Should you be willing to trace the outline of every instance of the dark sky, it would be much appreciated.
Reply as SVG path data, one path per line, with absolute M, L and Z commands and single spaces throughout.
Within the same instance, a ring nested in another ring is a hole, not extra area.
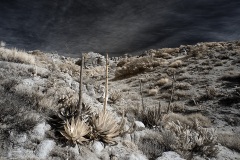
M 80 53 L 90 51 L 103 53 L 107 52 L 113 55 L 122 55 L 126 53 L 142 53 L 142 51 L 152 48 L 171 47 L 177 47 L 182 44 L 194 44 L 198 42 L 213 41 L 240 40 L 240 0 L 0 0 L 0 40 L 5 41 L 9 47 L 16 47 L 20 49 L 31 50 L 39 49 L 45 51 L 57 51 L 59 54 L 76 56 Z

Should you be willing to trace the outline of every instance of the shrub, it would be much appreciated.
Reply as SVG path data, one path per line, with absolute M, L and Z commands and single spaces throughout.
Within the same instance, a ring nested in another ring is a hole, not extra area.
M 154 160 L 161 155 L 164 151 L 164 144 L 163 144 L 161 135 L 156 132 L 150 132 L 144 136 L 140 138 L 138 144 L 137 143 L 139 150 L 140 150 L 146 155 L 148 159 L 153 160 Z
M 142 111 L 141 115 L 140 116 L 142 117 L 139 117 L 142 122 L 147 126 L 150 128 L 160 128 L 162 124 L 161 122 L 163 115 L 162 111 L 161 110 L 161 106 L 157 107 L 154 107 L 154 109 L 149 109 L 145 112 Z
M 8 79 L 4 81 L 2 85 L 4 88 L 4 89 L 6 92 L 11 91 L 11 89 L 18 85 L 19 81 L 15 78 L 16 79 L 12 78 L 10 79 Z
M 133 75 L 141 73 L 147 70 L 148 69 L 163 65 L 165 61 L 166 60 L 154 58 L 148 57 L 141 57 L 139 58 L 130 58 L 124 63 L 120 65 L 122 67 L 118 67 L 115 72 L 115 78 L 121 77 L 129 75 Z M 121 61 L 118 63 L 122 63 Z
M 240 151 L 240 135 L 236 134 L 219 134 L 217 139 L 219 143 L 220 143 L 224 146 L 229 147 L 227 148 L 233 149 L 239 151 Z
M 165 128 L 167 130 L 171 132 L 175 139 L 174 143 L 163 143 L 169 148 L 172 150 L 177 152 L 185 158 L 190 160 L 194 152 L 195 153 L 209 157 L 215 157 L 218 152 L 217 143 L 216 138 L 217 140 L 217 136 L 215 136 L 214 130 L 201 127 L 198 122 L 197 120 L 196 120 L 193 127 L 191 127 L 182 123 L 178 121 L 176 123 L 174 122 L 169 122 Z M 166 137 L 162 140 L 165 141 L 167 140 Z
M 164 126 L 168 124 L 170 122 L 178 123 L 176 122 L 178 121 L 182 124 L 192 127 L 194 126 L 194 121 L 197 120 L 199 125 L 207 127 L 211 126 L 211 121 L 206 117 L 198 113 L 195 114 L 185 115 L 173 113 L 168 113 L 170 114 L 165 114 L 162 119 L 162 122 Z
M 117 101 L 121 101 L 119 100 L 121 99 L 123 95 L 122 95 L 121 91 L 116 90 L 110 91 L 110 95 L 109 100 L 113 101 L 111 102 L 115 104 Z

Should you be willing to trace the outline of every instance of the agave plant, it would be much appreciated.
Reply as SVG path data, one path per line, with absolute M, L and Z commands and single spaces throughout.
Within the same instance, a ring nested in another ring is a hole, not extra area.
M 48 122 L 51 126 L 56 131 L 62 130 L 64 125 L 65 124 L 67 119 L 71 119 L 73 117 L 77 117 L 78 113 L 78 111 L 74 109 L 72 108 L 74 107 L 63 107 L 61 108 L 60 108 L 57 114 L 56 116 L 56 114 L 50 115 L 49 120 L 48 118 Z
M 159 107 L 154 107 L 154 109 L 149 109 L 145 112 L 142 112 L 141 117 L 142 120 L 145 125 L 151 128 L 158 128 L 159 130 L 159 126 L 161 129 L 161 123 L 163 112 L 161 110 L 161 106 L 159 103 Z
M 86 123 L 80 120 L 80 118 L 75 119 L 73 116 L 70 123 L 67 119 L 66 122 L 66 124 L 64 126 L 64 130 L 59 132 L 66 138 L 66 139 L 74 144 L 78 143 L 80 144 L 84 144 L 82 143 L 88 141 L 88 139 L 86 137 L 86 135 L 90 133 L 91 129 Z
M 114 138 L 121 135 L 123 132 L 123 128 L 125 121 L 126 120 L 122 118 L 120 124 L 117 123 L 114 117 L 110 112 L 102 110 L 99 114 L 98 114 L 92 117 L 93 135 L 95 140 L 96 139 L 97 139 L 105 143 L 112 144 L 116 144 L 116 140 L 115 142 L 113 138 Z

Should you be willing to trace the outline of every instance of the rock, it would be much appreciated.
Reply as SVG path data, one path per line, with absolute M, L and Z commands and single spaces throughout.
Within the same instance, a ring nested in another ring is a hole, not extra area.
M 82 160 L 86 160 L 84 159 L 89 160 L 87 159 L 92 160 L 100 160 L 95 153 L 91 152 L 92 151 L 88 148 L 84 146 L 81 146 L 81 147 L 80 151 L 81 149 L 80 153 L 81 157 L 79 158 Z
M 145 125 L 140 121 L 136 121 L 134 122 L 136 125 L 136 129 L 139 130 L 143 130 L 145 127 Z
M 23 143 L 27 141 L 27 134 L 26 133 L 18 134 L 12 131 L 10 134 L 10 137 L 9 137 L 11 141 L 15 142 L 13 143 L 18 143 L 19 144 Z
M 95 95 L 94 85 L 88 84 L 87 83 L 87 88 L 89 95 L 90 96 L 94 97 L 96 94 Z
M 102 160 L 106 160 L 112 160 L 112 157 L 111 158 L 111 159 L 110 159 L 110 155 L 109 154 L 107 151 L 103 151 L 102 153 L 101 151 L 101 154 L 99 158 Z
M 235 160 L 240 159 L 240 153 L 236 152 L 231 150 L 226 147 L 220 145 L 218 146 L 219 148 L 219 152 L 216 157 L 216 160 Z
M 37 146 L 36 153 L 35 153 L 37 157 L 39 157 L 41 159 L 47 159 L 48 156 L 51 151 L 55 146 L 55 142 L 52 140 L 45 140 L 43 141 Z
M 161 157 L 159 157 L 155 160 L 184 160 L 184 159 L 180 157 L 180 155 L 175 152 L 171 151 L 167 152 L 164 152 Z
M 44 138 L 45 134 L 46 131 L 50 130 L 50 125 L 49 125 L 44 122 L 43 122 L 41 123 L 40 123 L 36 126 L 34 128 L 31 135 L 31 138 L 34 139 L 42 140 Z
M 78 145 L 75 145 L 75 147 L 70 147 L 69 150 L 71 151 L 76 155 L 74 156 L 79 156 L 79 149 Z
M 148 160 L 148 158 L 144 155 L 140 153 L 134 153 L 130 154 L 127 158 L 126 156 L 126 160 Z
M 127 141 L 131 141 L 131 135 L 130 134 L 126 134 L 123 136 L 123 140 Z
M 137 144 L 139 143 L 140 138 L 144 136 L 147 132 L 148 131 L 145 130 L 141 131 L 135 131 L 132 135 L 131 133 L 131 138 L 134 143 Z
M 101 153 L 104 148 L 103 144 L 101 142 L 97 141 L 95 141 L 92 146 L 92 150 L 94 153 L 99 155 Z
M 1 159 L 22 159 L 20 160 L 25 159 L 36 159 L 36 157 L 33 152 L 33 150 L 31 150 L 27 149 L 27 150 L 22 147 L 19 147 L 11 149 L 8 151 L 8 153 L 6 157 L 1 157 Z

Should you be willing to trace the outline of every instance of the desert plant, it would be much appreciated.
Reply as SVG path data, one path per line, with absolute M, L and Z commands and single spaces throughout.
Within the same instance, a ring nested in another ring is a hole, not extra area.
M 81 112 L 82 106 L 82 89 L 83 75 L 83 69 L 84 59 L 84 55 L 82 54 L 81 60 L 81 64 L 82 64 L 80 69 L 80 73 L 79 86 L 79 98 L 78 107 L 78 111 Z
M 123 128 L 125 120 L 122 117 L 120 124 L 117 123 L 114 116 L 108 111 L 104 111 L 104 110 L 92 117 L 92 119 L 93 133 L 94 139 L 97 139 L 105 143 L 112 144 L 116 144 L 116 143 L 113 138 L 114 138 L 121 135 L 123 131 Z
M 90 122 L 90 123 L 93 127 L 93 138 L 101 141 L 108 144 L 116 144 L 116 141 L 112 138 L 114 138 L 121 135 L 125 133 L 123 129 L 125 123 L 125 119 L 122 117 L 120 124 L 117 123 L 114 117 L 110 112 L 106 110 L 107 104 L 108 86 L 108 55 L 106 55 L 106 75 L 105 92 L 105 96 L 103 110 L 98 112 L 98 114 L 95 114 L 92 118 Z M 124 117 L 124 112 L 123 115 Z
M 159 89 L 158 88 L 155 88 L 148 90 L 148 94 L 151 96 L 153 96 L 157 95 Z
M 235 134 L 221 133 L 222 134 L 218 134 L 218 138 L 217 139 L 220 144 L 221 142 L 221 145 L 225 146 L 231 149 L 233 149 L 239 151 L 240 151 L 240 136 L 239 134 Z
M 173 62 L 168 66 L 171 67 L 176 68 L 180 67 L 183 63 L 181 60 L 177 60 Z
M 0 60 L 12 62 L 21 63 L 31 64 L 35 64 L 35 58 L 34 56 L 27 53 L 23 51 L 18 50 L 15 48 L 16 49 L 11 49 L 1 48 L 0 46 Z
M 149 160 L 154 160 L 158 157 L 165 151 L 164 146 L 163 142 L 162 144 L 162 139 L 161 134 L 160 136 L 158 132 L 150 132 L 144 136 L 142 136 L 137 144 L 139 149 L 140 150 L 147 156 Z
M 49 116 L 48 121 L 48 122 L 51 126 L 54 131 L 55 131 L 55 134 L 58 138 L 59 136 L 59 131 L 63 130 L 65 124 L 67 120 L 69 120 L 73 118 L 73 117 L 77 117 L 78 113 L 77 110 L 74 109 L 70 106 L 66 107 L 64 107 L 60 108 L 57 114 L 55 113 Z
M 139 73 L 143 72 L 148 69 L 163 65 L 165 61 L 164 59 L 159 59 L 152 57 L 154 58 L 148 57 L 142 57 L 138 58 L 128 58 L 127 61 L 125 59 L 123 65 L 121 61 L 118 63 L 121 63 L 122 64 L 117 66 L 119 66 L 116 70 L 115 74 L 115 78 L 120 78 L 124 76 L 139 74 Z
M 163 115 L 162 111 L 161 110 L 161 105 L 159 102 L 159 107 L 154 107 L 154 109 L 149 109 L 145 112 L 142 112 L 141 115 L 140 119 L 141 119 L 144 124 L 150 128 L 158 128 L 158 129 L 162 126 L 161 122 Z
M 59 132 L 67 139 L 67 140 L 74 144 L 79 143 L 79 144 L 83 144 L 83 142 L 87 142 L 88 140 L 85 136 L 90 133 L 91 129 L 86 123 L 80 120 L 80 118 L 75 119 L 73 116 L 70 123 L 68 119 L 67 119 L 65 124 L 64 126 L 64 130 Z
M 193 127 L 189 127 L 188 125 L 185 125 L 178 121 L 176 123 L 174 122 L 169 122 L 165 129 L 171 131 L 174 136 L 175 140 L 175 142 L 171 144 L 164 143 L 170 146 L 167 147 L 177 152 L 187 159 L 191 158 L 192 154 L 195 153 L 199 153 L 208 157 L 212 157 L 216 155 L 218 153 L 218 149 L 216 145 L 216 139 L 217 137 L 215 135 L 214 130 L 201 127 L 198 123 L 197 119 Z
M 57 114 L 55 113 L 49 116 L 48 121 L 48 122 L 51 126 L 56 132 L 54 133 L 58 135 L 58 132 L 64 128 L 63 126 L 64 126 L 67 120 L 71 120 L 74 116 L 74 118 L 80 117 L 81 120 L 85 122 L 88 122 L 89 118 L 92 114 L 92 112 L 91 107 L 83 103 L 82 106 L 81 114 L 80 115 L 77 109 L 74 108 L 76 107 L 70 106 L 62 107 L 59 109 Z
M 111 103 L 115 103 L 114 104 L 122 98 L 122 94 L 121 91 L 115 90 L 110 92 L 110 96 L 109 99 L 113 102 Z
M 211 126 L 211 120 L 204 116 L 199 113 L 192 114 L 186 115 L 174 113 L 167 113 L 169 114 L 164 114 L 162 120 L 162 124 L 165 126 L 170 122 L 178 123 L 176 122 L 178 121 L 182 124 L 186 125 L 190 127 L 193 127 L 194 125 L 194 121 L 197 120 L 200 125 L 200 126 L 209 127 Z
M 169 79 L 167 78 L 161 78 L 158 82 L 157 80 L 157 85 L 160 85 L 161 86 L 165 84 L 169 83 Z
M 14 78 L 9 78 L 11 79 L 4 80 L 2 84 L 1 84 L 4 88 L 5 92 L 8 92 L 13 90 L 11 89 L 18 85 L 19 81 L 18 79 Z

